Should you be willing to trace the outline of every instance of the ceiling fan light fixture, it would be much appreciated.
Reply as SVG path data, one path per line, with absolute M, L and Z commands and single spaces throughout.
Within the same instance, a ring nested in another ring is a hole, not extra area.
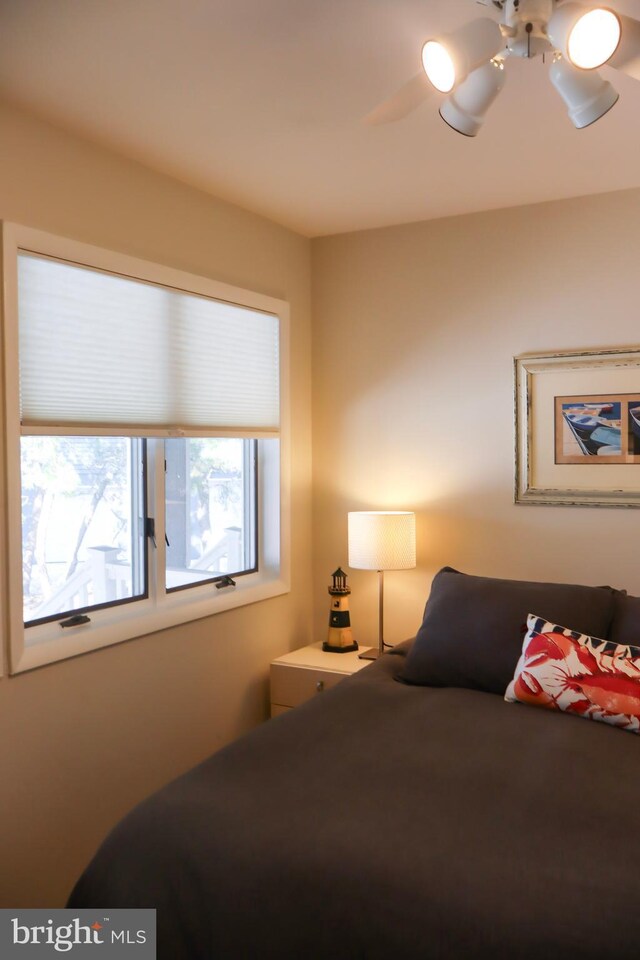
M 441 100 L 440 115 L 456 131 L 469 137 L 476 136 L 492 103 L 504 84 L 504 64 L 509 57 L 530 60 L 548 54 L 551 61 L 550 78 L 566 105 L 571 122 L 579 129 L 589 126 L 610 110 L 619 98 L 618 92 L 597 72 L 600 66 L 612 67 L 640 81 L 640 21 L 615 11 L 595 0 L 493 0 L 493 4 L 502 12 L 500 22 L 486 17 L 476 19 L 447 34 L 428 37 L 422 48 L 422 69 L 392 98 L 370 114 L 372 123 L 388 122 L 404 116 L 421 103 L 433 88 L 446 96 Z M 488 6 L 491 0 L 475 0 Z
M 569 118 L 576 128 L 582 129 L 592 124 L 606 114 L 615 104 L 619 98 L 617 91 L 594 70 L 585 72 L 574 67 L 565 60 L 559 59 L 551 65 L 549 74 L 551 81 L 567 106 Z
M 499 25 L 491 18 L 478 18 L 446 36 L 427 39 L 422 49 L 422 64 L 428 79 L 436 89 L 443 93 L 449 93 L 460 84 L 477 68 L 494 57 L 505 45 Z
M 506 75 L 503 64 L 492 60 L 472 72 L 468 77 L 442 104 L 439 111 L 442 118 L 456 132 L 468 137 L 477 136 L 488 110 L 504 86 Z
M 622 32 L 621 18 L 610 9 L 601 7 L 590 9 L 579 4 L 569 2 L 559 7 L 549 22 L 548 29 L 549 39 L 565 58 L 574 66 L 582 70 L 593 70 L 608 62 L 615 53 L 620 43 Z

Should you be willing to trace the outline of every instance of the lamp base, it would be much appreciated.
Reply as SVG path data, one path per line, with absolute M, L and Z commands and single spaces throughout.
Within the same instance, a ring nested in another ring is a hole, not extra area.
M 358 655 L 358 659 L 369 660 L 376 660 L 381 656 L 380 651 L 376 648 L 371 648 Z

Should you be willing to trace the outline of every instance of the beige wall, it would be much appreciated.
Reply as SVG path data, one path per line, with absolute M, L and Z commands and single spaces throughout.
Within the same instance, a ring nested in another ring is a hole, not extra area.
M 640 190 L 619 193 L 320 239 L 313 242 L 314 372 L 314 539 L 316 634 L 324 634 L 328 615 L 325 582 L 338 563 L 347 563 L 346 514 L 349 509 L 406 508 L 418 511 L 418 570 L 387 574 L 387 637 L 394 642 L 415 633 L 433 573 L 445 563 L 474 574 L 593 583 L 607 582 L 640 594 L 639 512 L 634 510 L 513 505 L 513 356 L 523 352 L 639 345 Z M 376 573 L 350 572 L 352 624 L 357 638 L 366 642 L 376 635 Z
M 309 640 L 310 572 L 310 242 L 259 217 L 212 198 L 63 133 L 7 107 L 0 107 L 0 217 L 252 289 L 290 302 L 292 326 L 293 494 L 292 590 L 289 595 L 199 621 L 0 682 L 0 906 L 59 906 L 106 830 L 136 802 L 266 716 L 269 659 Z

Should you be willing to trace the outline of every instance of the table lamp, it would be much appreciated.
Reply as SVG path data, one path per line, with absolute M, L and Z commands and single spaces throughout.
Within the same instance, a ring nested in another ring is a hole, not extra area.
M 378 649 L 372 649 L 359 655 L 361 659 L 376 659 L 384 653 L 383 624 L 384 584 L 384 571 L 414 568 L 416 564 L 415 516 L 414 512 L 396 511 L 348 512 L 348 544 L 349 566 L 355 569 L 377 570 L 379 575 L 379 618 Z

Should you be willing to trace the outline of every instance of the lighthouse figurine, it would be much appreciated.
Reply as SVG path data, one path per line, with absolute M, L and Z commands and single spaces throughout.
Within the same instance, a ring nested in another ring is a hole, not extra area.
M 353 639 L 350 623 L 349 604 L 348 598 L 351 592 L 347 585 L 347 576 L 340 567 L 332 574 L 332 586 L 327 587 L 331 598 L 328 638 L 323 644 L 323 651 L 342 653 L 351 652 L 358 650 L 358 644 Z

